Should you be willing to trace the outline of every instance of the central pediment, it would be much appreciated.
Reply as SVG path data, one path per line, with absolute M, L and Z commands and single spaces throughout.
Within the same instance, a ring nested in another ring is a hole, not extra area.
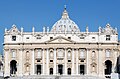
M 61 36 L 57 36 L 59 37 L 56 37 L 45 42 L 46 43 L 76 43 L 72 40 Z

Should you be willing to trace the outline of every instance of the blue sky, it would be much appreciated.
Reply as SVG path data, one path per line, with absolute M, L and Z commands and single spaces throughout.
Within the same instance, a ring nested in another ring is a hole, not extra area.
M 85 31 L 85 27 L 88 26 L 90 31 L 98 31 L 98 27 L 100 26 L 104 28 L 107 23 L 110 23 L 113 28 L 117 27 L 120 35 L 120 0 L 0 0 L 0 38 L 0 52 L 2 52 L 2 47 L 4 32 L 5 27 L 9 29 L 10 29 L 13 24 L 16 24 L 18 28 L 23 27 L 24 29 L 24 31 L 32 31 L 32 27 L 34 26 L 36 31 L 42 31 L 42 27 L 44 26 L 48 26 L 51 28 L 56 21 L 60 19 L 64 8 L 64 5 L 67 5 L 67 10 L 71 19 L 76 22 L 76 23 L 79 27 L 81 31 Z M 119 38 L 120 40 L 120 37 Z

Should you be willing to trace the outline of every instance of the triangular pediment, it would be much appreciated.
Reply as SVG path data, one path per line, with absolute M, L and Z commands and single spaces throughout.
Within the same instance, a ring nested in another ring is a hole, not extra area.
M 56 37 L 52 39 L 45 42 L 46 43 L 75 43 L 73 40 L 65 38 L 66 37 L 59 36 L 57 37 Z
M 8 32 L 11 34 L 20 34 L 20 32 L 16 26 L 17 25 L 13 24 L 12 27 Z

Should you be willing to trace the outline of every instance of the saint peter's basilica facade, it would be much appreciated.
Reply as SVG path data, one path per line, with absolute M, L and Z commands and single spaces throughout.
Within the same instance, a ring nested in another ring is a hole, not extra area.
M 106 24 L 104 28 L 99 27 L 97 32 L 89 32 L 89 28 L 87 26 L 85 32 L 81 32 L 79 28 L 75 22 L 70 19 L 67 11 L 66 8 L 65 8 L 62 14 L 62 15 L 61 19 L 56 22 L 53 26 L 51 30 L 47 27 L 43 27 L 43 31 L 41 32 L 35 32 L 35 28 L 33 26 L 32 31 L 33 32 L 24 32 L 22 27 L 19 31 L 16 25 L 13 25 L 11 29 L 5 29 L 4 38 L 4 76 L 13 76 L 38 75 L 91 75 L 103 77 L 108 76 L 113 72 L 115 71 L 117 58 L 120 54 L 120 48 L 118 40 L 118 35 L 117 28 L 112 28 L 110 24 Z

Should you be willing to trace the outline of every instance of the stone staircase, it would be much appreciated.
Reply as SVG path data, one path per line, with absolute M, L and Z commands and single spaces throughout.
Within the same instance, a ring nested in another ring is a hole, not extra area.
M 30 76 L 16 77 L 11 77 L 7 79 L 106 79 L 104 78 L 93 76 L 89 76 L 87 75 L 88 76 L 81 75 L 70 76 L 66 75 L 68 76 L 63 75 L 65 76 L 61 75 L 56 75 L 58 76 L 50 75 L 46 76 L 42 75 L 33 75 L 35 76 Z

